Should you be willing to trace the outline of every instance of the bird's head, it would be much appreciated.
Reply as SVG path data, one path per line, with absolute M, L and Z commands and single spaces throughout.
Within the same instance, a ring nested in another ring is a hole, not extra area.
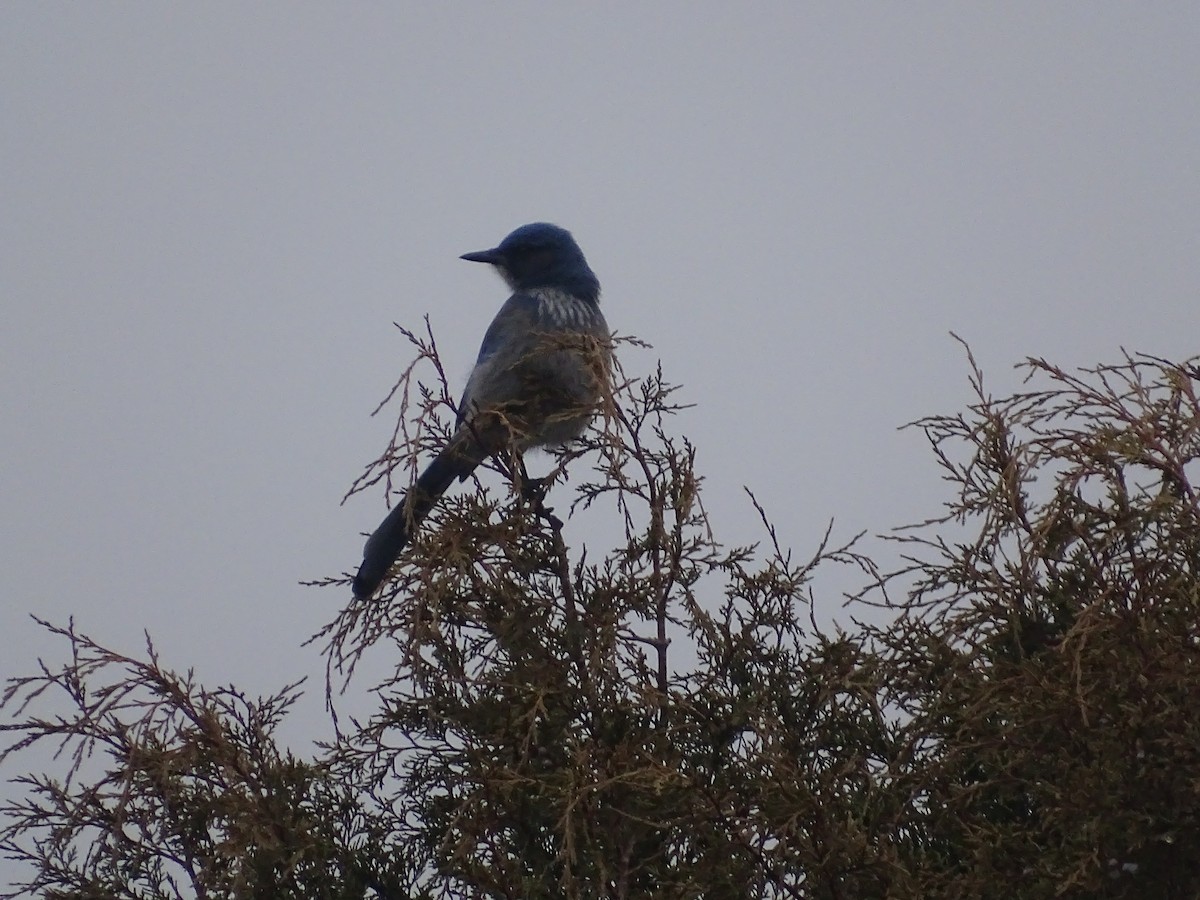
M 513 230 L 496 248 L 464 254 L 460 257 L 465 260 L 488 263 L 493 266 L 513 290 L 517 291 L 543 287 L 557 288 L 595 302 L 599 297 L 599 283 L 570 232 L 560 227 L 547 223 L 532 223 Z

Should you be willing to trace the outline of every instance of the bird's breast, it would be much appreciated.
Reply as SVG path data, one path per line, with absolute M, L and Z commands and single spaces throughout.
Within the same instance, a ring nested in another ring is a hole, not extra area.
M 566 292 L 550 289 L 539 289 L 531 292 L 536 297 L 538 304 L 538 319 L 542 323 L 556 328 L 590 330 L 596 327 L 599 313 L 595 304 Z

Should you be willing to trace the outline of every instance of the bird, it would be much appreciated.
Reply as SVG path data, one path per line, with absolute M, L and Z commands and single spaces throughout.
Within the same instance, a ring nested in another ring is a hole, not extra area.
M 582 434 L 596 413 L 610 377 L 611 347 L 609 327 L 599 307 L 600 284 L 571 233 L 556 225 L 538 221 L 515 229 L 492 249 L 462 254 L 461 259 L 491 265 L 512 291 L 488 327 L 458 406 L 456 426 L 448 443 L 425 468 L 402 501 L 393 508 L 367 540 L 352 588 L 356 600 L 370 599 L 376 593 L 420 523 L 455 480 L 463 481 L 488 457 L 509 448 L 521 453 L 536 447 L 564 445 Z

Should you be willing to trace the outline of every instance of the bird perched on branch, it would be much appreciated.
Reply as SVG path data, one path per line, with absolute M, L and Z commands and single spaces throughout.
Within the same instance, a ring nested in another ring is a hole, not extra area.
M 520 453 L 533 447 L 563 444 L 581 435 L 595 414 L 609 378 L 610 332 L 599 307 L 600 284 L 570 232 L 548 223 L 534 223 L 517 228 L 494 249 L 464 254 L 461 259 L 491 264 L 513 291 L 489 326 L 459 405 L 457 426 L 449 442 L 421 474 L 402 502 L 396 505 L 366 542 L 363 561 L 352 583 L 355 599 L 369 598 L 376 592 L 418 525 L 455 480 L 465 480 L 484 459 L 509 447 Z

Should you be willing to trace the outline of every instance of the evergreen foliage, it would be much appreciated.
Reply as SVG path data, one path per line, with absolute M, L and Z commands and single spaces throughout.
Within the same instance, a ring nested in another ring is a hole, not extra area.
M 279 748 L 274 736 L 299 687 L 255 700 L 230 687 L 211 691 L 162 665 L 148 639 L 143 659 L 118 654 L 68 627 L 43 623 L 66 641 L 66 661 L 8 682 L 5 770 L 57 749 L 55 772 L 15 775 L 24 794 L 0 810 L 0 849 L 32 874 L 2 896 L 73 898 L 738 898 L 1193 898 L 1200 895 L 1200 378 L 1197 364 L 1131 357 L 1078 374 L 1030 359 L 1026 392 L 993 400 L 972 360 L 973 403 L 964 413 L 919 421 L 950 488 L 942 515 L 892 534 L 908 563 L 884 574 L 855 545 L 827 541 L 800 561 L 782 547 L 765 517 L 760 547 L 723 548 L 703 509 L 693 446 L 669 429 L 679 401 L 661 374 L 617 381 L 597 429 L 559 458 L 548 484 L 528 480 L 518 459 L 490 463 L 503 476 L 447 499 L 428 520 L 379 601 L 347 604 L 318 637 L 328 660 L 331 698 L 349 685 L 365 652 L 395 661 L 368 721 L 338 723 L 338 739 L 307 760 Z M 431 338 L 410 337 L 441 383 L 426 390 L 409 368 L 394 393 L 404 407 L 392 446 L 355 489 L 386 481 L 443 441 L 453 416 Z M 812 606 L 844 601 L 811 594 L 814 569 L 832 564 L 857 566 L 867 587 L 848 607 L 885 623 L 834 631 L 818 627 Z M 568 543 L 570 512 L 621 527 L 607 552 Z M 326 581 L 348 597 L 345 578 Z

